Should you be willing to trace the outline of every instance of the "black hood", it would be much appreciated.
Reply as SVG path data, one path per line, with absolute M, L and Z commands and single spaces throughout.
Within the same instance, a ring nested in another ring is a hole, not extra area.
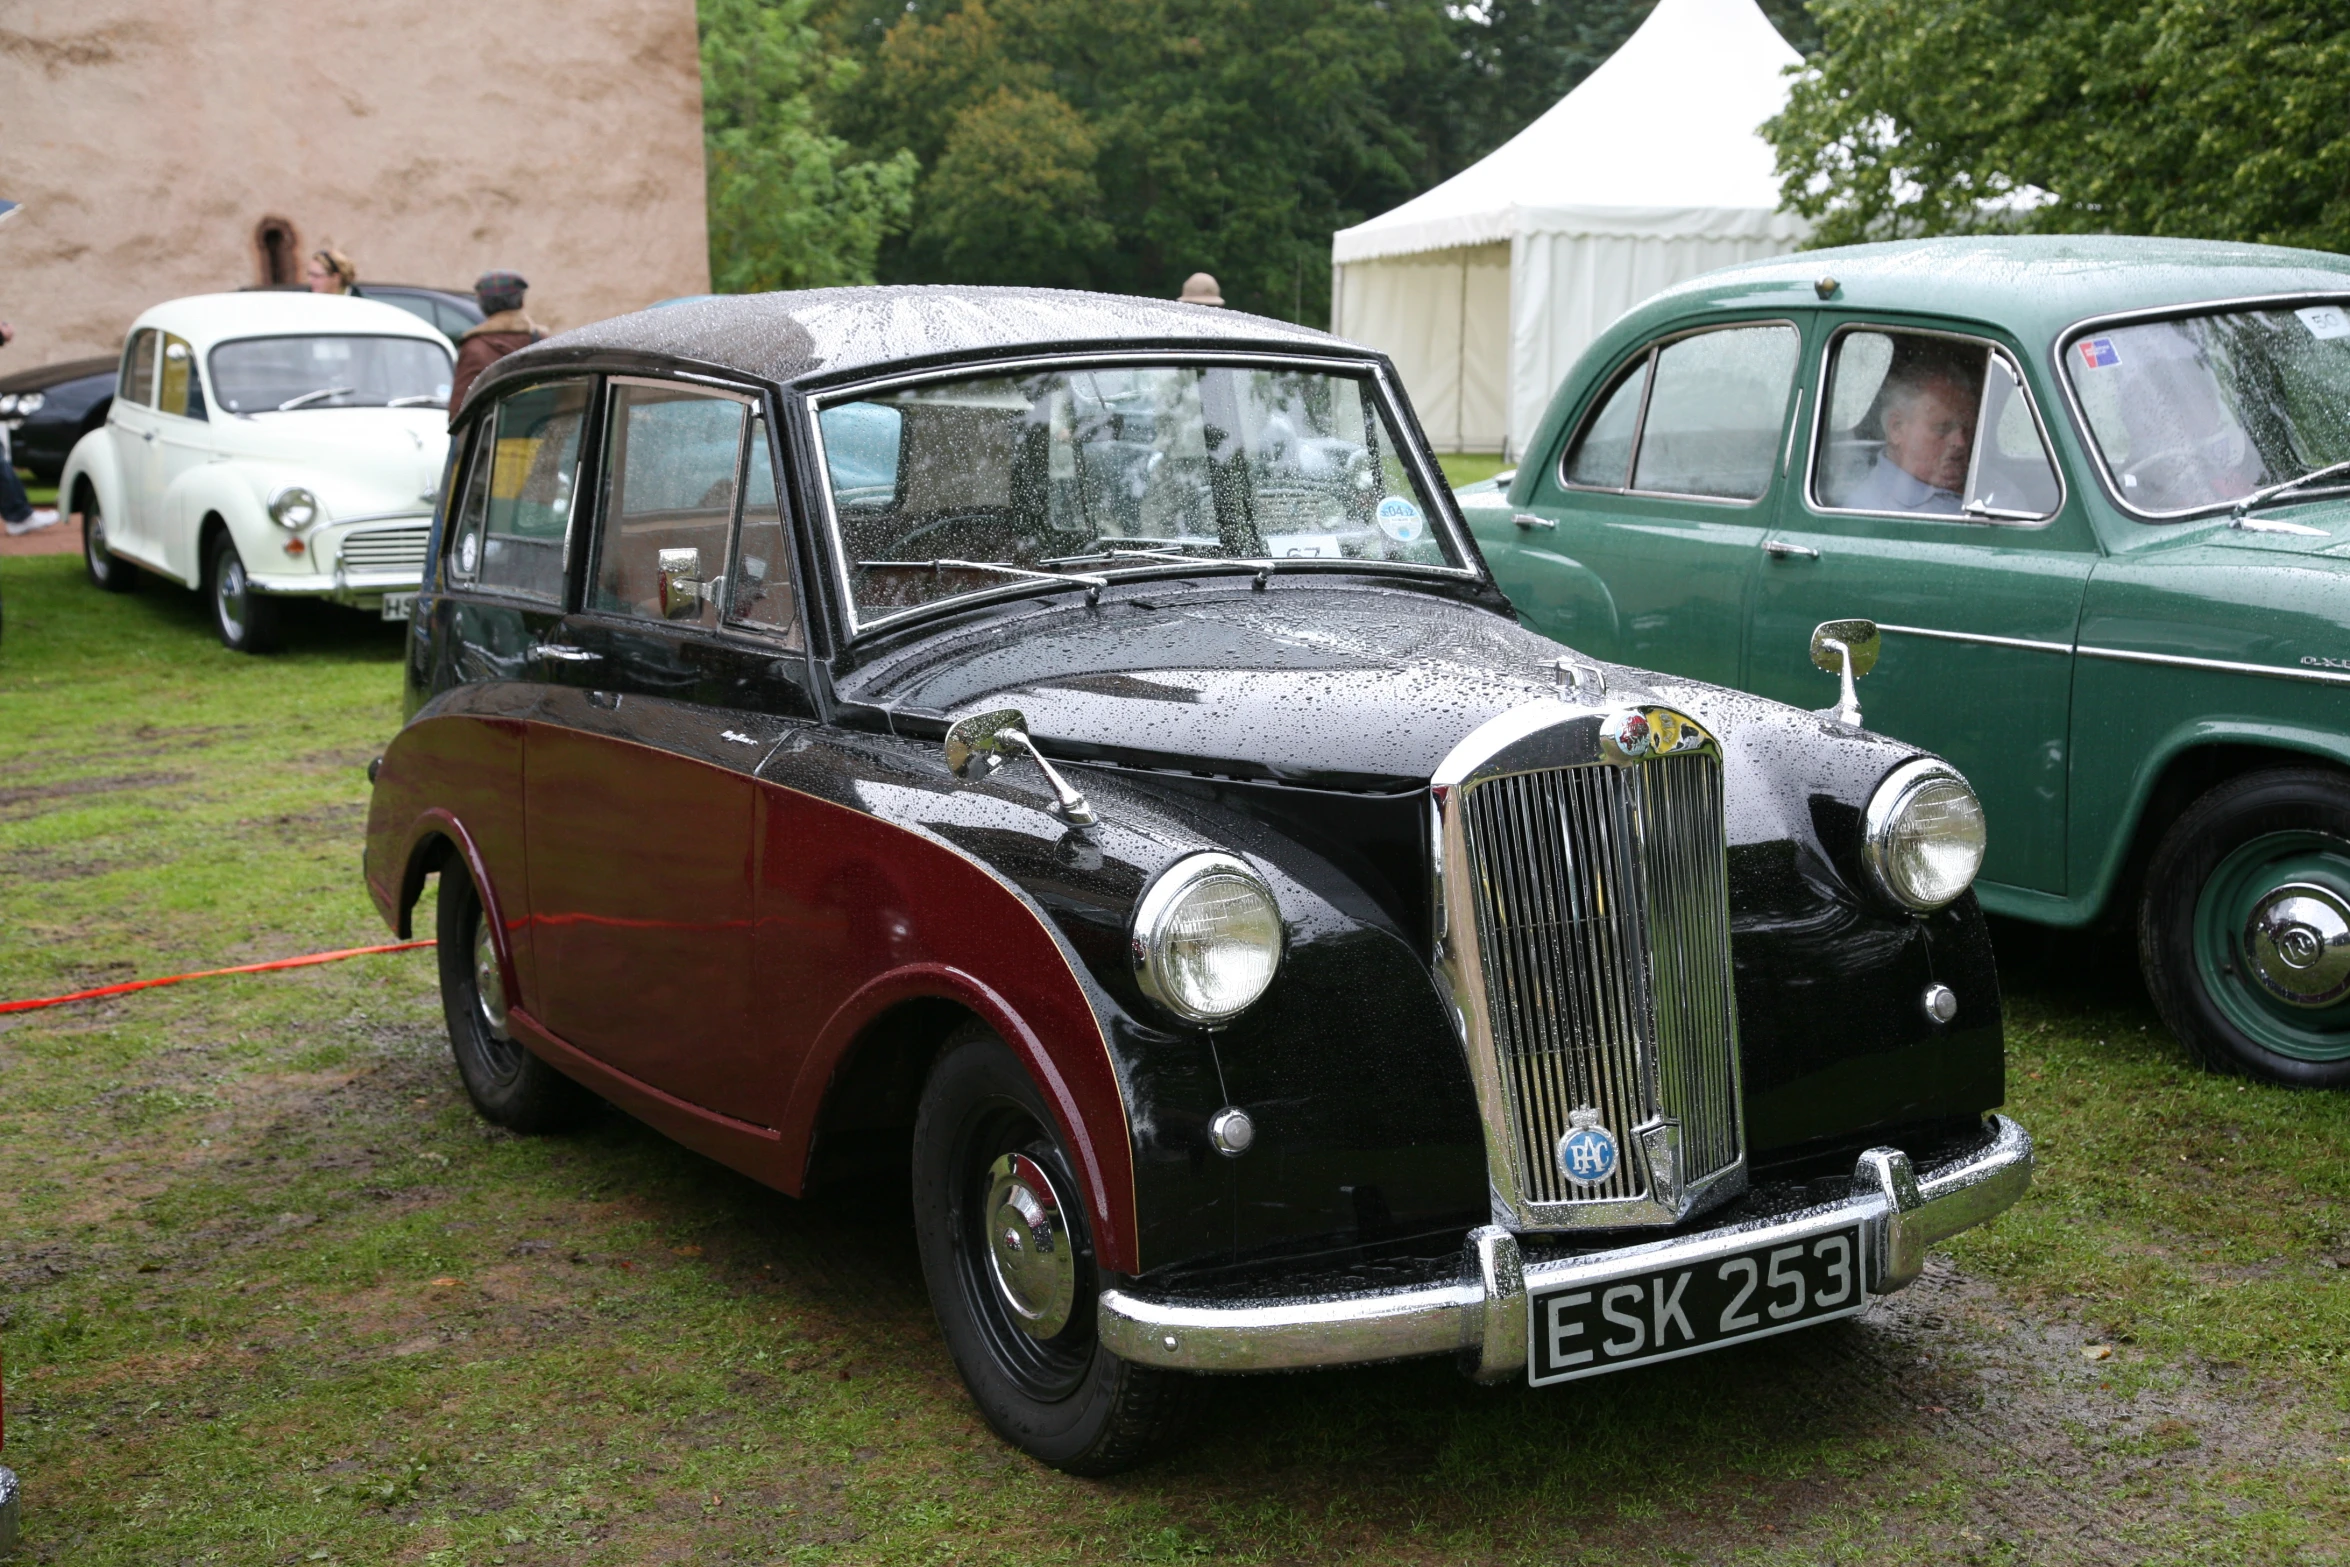
M 1038 740 L 1057 756 L 1353 790 L 1418 788 L 1459 741 L 1484 721 L 1557 688 L 1549 663 L 1568 651 L 1488 609 L 1408 589 L 1313 585 L 1276 578 L 1265 590 L 1251 590 L 1245 577 L 1218 584 L 1173 583 L 1104 600 L 1099 608 L 1055 602 L 924 640 L 845 679 L 840 694 L 918 722 L 943 722 L 992 708 L 1019 707 Z

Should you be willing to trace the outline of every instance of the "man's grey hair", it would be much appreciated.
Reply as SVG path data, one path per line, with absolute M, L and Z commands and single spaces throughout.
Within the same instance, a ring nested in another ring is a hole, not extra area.
M 1961 394 L 1962 401 L 1972 402 L 1980 387 L 1980 376 L 1969 368 L 1946 360 L 1919 358 L 1896 364 L 1888 371 L 1879 391 L 1880 417 L 1907 412 L 1935 383 L 1946 383 Z

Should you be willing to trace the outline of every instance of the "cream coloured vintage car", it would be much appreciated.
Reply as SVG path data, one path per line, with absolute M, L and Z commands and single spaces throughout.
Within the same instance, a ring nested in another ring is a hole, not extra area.
M 106 423 L 77 442 L 60 477 L 59 495 L 81 526 L 89 575 L 100 589 L 126 592 L 150 572 L 206 593 L 223 644 L 238 651 L 266 652 L 278 639 L 280 598 L 314 596 L 404 620 L 415 597 L 446 452 L 453 351 L 444 335 L 401 308 L 353 297 L 254 291 L 189 297 L 153 307 L 135 321 L 123 350 L 118 388 Z

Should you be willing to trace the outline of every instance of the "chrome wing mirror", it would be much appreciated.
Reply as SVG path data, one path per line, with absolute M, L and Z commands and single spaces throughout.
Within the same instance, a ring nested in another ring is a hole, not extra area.
M 689 619 L 698 617 L 703 596 L 703 582 L 698 548 L 661 548 L 657 557 L 659 608 L 666 619 Z
M 1001 709 L 960 719 L 949 728 L 944 741 L 945 761 L 956 778 L 967 782 L 990 777 L 1008 758 L 1024 756 L 1038 766 L 1055 795 L 1053 811 L 1074 826 L 1092 826 L 1098 819 L 1086 799 L 1070 785 L 1037 748 L 1027 732 L 1025 717 L 1019 709 Z
M 1840 685 L 1839 702 L 1818 712 L 1854 727 L 1860 727 L 1863 720 L 1854 682 L 1874 669 L 1881 647 L 1880 629 L 1875 622 L 1863 618 L 1823 622 L 1815 628 L 1810 641 L 1811 660 L 1821 671 L 1839 676 Z

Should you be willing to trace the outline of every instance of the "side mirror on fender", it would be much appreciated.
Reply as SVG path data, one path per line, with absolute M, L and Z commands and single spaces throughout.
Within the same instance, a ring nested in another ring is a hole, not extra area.
M 1840 692 L 1838 704 L 1817 711 L 1855 728 L 1863 722 L 1854 682 L 1874 669 L 1881 647 L 1881 633 L 1875 621 L 1859 618 L 1824 622 L 1815 627 L 1810 640 L 1810 658 L 1818 669 L 1839 676 Z
M 1019 709 L 1002 709 L 966 717 L 951 725 L 944 739 L 945 761 L 956 779 L 968 782 L 989 777 L 1010 757 L 1025 756 L 1036 763 L 1055 794 L 1054 812 L 1074 826 L 1090 826 L 1098 819 L 1085 798 L 1068 783 L 1035 746 L 1027 731 L 1024 715 Z

